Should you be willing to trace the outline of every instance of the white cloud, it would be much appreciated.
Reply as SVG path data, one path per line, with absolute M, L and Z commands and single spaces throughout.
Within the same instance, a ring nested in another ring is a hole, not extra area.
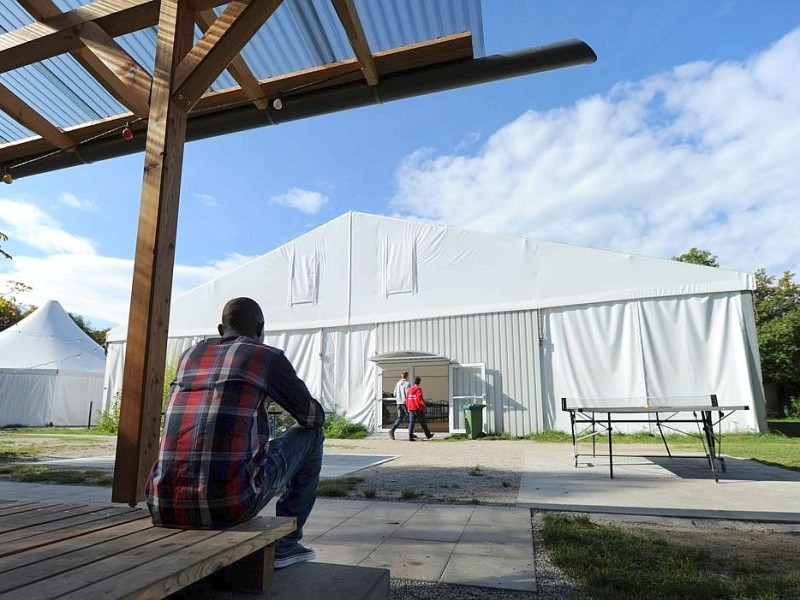
M 327 196 L 318 192 L 314 192 L 297 188 L 292 188 L 288 193 L 272 196 L 269 201 L 270 203 L 293 208 L 307 214 L 317 214 L 320 210 L 328 201 Z
M 30 204 L 14 200 L 0 200 L 0 228 L 15 242 L 19 241 L 44 252 L 45 256 L 30 256 L 15 248 L 13 260 L 0 260 L 0 291 L 5 291 L 7 281 L 21 281 L 33 289 L 18 298 L 22 304 L 41 305 L 49 299 L 56 299 L 70 312 L 85 316 L 97 327 L 112 326 L 126 322 L 128 317 L 133 266 L 133 260 L 97 255 L 92 241 L 73 236 L 62 229 L 59 224 L 38 208 Z M 235 253 L 200 267 L 175 264 L 173 280 L 173 294 L 180 294 L 255 258 Z
M 33 204 L 7 199 L 0 199 L 0 221 L 6 234 L 12 239 L 47 253 L 94 254 L 94 244 L 88 239 L 70 234 L 62 229 L 60 224 Z
M 221 205 L 217 199 L 213 196 L 209 194 L 203 193 L 195 193 L 194 195 L 200 202 L 203 205 L 211 207 L 220 207 Z
M 769 273 L 800 269 L 800 226 L 796 217 L 800 196 L 800 171 L 797 167 L 797 150 L 800 146 L 800 28 L 746 62 L 691 63 L 641 81 L 616 85 L 608 94 L 581 99 L 572 106 L 543 113 L 529 111 L 493 134 L 473 155 L 436 155 L 428 148 L 409 154 L 396 171 L 397 190 L 392 205 L 397 212 L 449 225 L 671 258 L 695 245 L 717 254 L 723 267 L 750 271 L 763 266 Z
M 95 212 L 99 210 L 99 206 L 91 200 L 79 198 L 72 194 L 65 191 L 58 199 L 58 203 L 77 209 L 91 212 Z

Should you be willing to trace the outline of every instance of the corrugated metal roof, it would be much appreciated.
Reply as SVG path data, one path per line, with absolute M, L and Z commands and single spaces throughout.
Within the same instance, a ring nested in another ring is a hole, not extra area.
M 354 58 L 355 54 L 330 0 L 285 0 L 244 49 L 241 54 L 257 79 L 264 79 Z M 0 82 L 32 108 L 58 127 L 64 128 L 125 113 L 127 109 L 108 92 L 68 53 L 8 72 L 0 73 Z M 372 53 L 467 31 L 472 31 L 474 57 L 484 55 L 480 0 L 354 0 Z M 116 38 L 117 43 L 151 74 L 155 60 L 156 28 L 152 27 Z M 13 0 L 0 0 L 0 34 L 36 22 L 33 18 Z M 0 110 L 0 144 L 32 137 L 36 135 Z M 214 91 L 238 86 L 232 77 L 225 71 L 210 88 Z M 65 12 L 87 4 L 78 0 L 53 0 L 59 9 Z M 196 26 L 195 37 L 198 41 L 202 33 Z M 215 12 L 221 13 L 225 7 L 218 7 Z

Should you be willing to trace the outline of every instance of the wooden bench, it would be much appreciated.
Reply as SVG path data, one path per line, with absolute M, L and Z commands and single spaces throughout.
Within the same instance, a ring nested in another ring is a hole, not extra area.
M 56 598 L 94 599 L 162 598 L 214 573 L 236 590 L 264 592 L 271 584 L 274 559 L 274 542 L 295 529 L 295 519 L 283 517 L 260 517 L 237 527 L 224 530 L 184 530 L 153 527 L 148 511 L 135 508 L 49 502 L 0 501 L 0 600 L 14 599 L 34 600 Z

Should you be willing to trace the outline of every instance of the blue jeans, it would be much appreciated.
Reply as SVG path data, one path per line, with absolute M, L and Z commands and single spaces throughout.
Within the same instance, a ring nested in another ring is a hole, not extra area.
M 286 554 L 302 539 L 303 528 L 315 503 L 322 461 L 324 436 L 322 428 L 316 429 L 306 429 L 296 424 L 277 438 L 270 440 L 267 456 L 263 471 L 262 493 L 258 503 L 253 507 L 252 517 L 256 516 L 276 494 L 283 493 L 276 504 L 276 516 L 296 517 L 297 523 L 296 531 L 276 541 L 276 554 Z
M 397 404 L 397 417 L 393 424 L 391 428 L 392 434 L 400 426 L 402 422 L 406 417 L 408 413 L 407 409 L 405 404 Z

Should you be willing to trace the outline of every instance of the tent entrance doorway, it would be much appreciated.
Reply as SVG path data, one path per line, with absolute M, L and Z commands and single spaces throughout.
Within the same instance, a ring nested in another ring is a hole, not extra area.
M 423 391 L 427 406 L 426 418 L 431 432 L 437 432 L 446 433 L 450 431 L 450 401 L 448 396 L 449 384 L 449 375 L 448 364 L 438 365 L 409 365 L 397 367 L 393 366 L 383 370 L 381 377 L 382 396 L 380 422 L 380 431 L 389 430 L 396 419 L 397 412 L 394 389 L 403 371 L 409 371 L 409 381 L 413 383 L 414 377 L 420 377 Z M 407 421 L 404 421 L 399 428 L 407 428 Z
M 402 372 L 406 370 L 409 374 L 409 380 L 412 384 L 415 377 L 419 377 L 428 409 L 426 415 L 429 428 L 432 432 L 450 433 L 452 401 L 450 394 L 450 358 L 422 353 L 403 352 L 378 356 L 371 359 L 380 367 L 379 381 L 380 397 L 376 404 L 376 421 L 378 431 L 387 431 L 392 427 L 397 415 L 397 411 L 394 390 Z M 408 424 L 405 419 L 399 429 L 406 429 Z

